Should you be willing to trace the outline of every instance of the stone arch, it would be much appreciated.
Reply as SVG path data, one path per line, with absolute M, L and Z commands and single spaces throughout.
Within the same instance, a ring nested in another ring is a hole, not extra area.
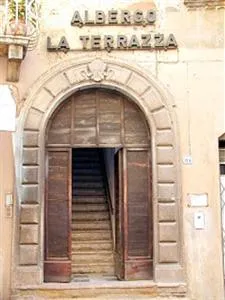
M 154 234 L 154 282 L 183 282 L 182 234 L 180 179 L 178 149 L 178 133 L 176 120 L 173 110 L 172 98 L 169 94 L 155 79 L 144 73 L 136 67 L 131 66 L 117 60 L 89 58 L 82 60 L 69 60 L 54 67 L 38 80 L 36 84 L 32 87 L 27 96 L 24 108 L 18 121 L 17 140 L 18 151 L 16 155 L 17 177 L 18 204 L 16 209 L 17 225 L 15 231 L 15 274 L 14 285 L 41 284 L 43 280 L 43 225 L 44 173 L 44 146 L 45 130 L 50 116 L 62 101 L 78 90 L 93 87 L 101 87 L 117 90 L 128 97 L 136 103 L 145 115 L 146 121 L 151 131 L 152 163 L 153 172 Z

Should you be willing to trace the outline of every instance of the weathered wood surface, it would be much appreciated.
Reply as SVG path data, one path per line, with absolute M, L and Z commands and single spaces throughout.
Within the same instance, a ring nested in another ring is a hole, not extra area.
M 130 146 L 137 145 L 148 146 L 148 131 L 141 112 L 136 105 L 132 103 L 123 96 L 115 92 L 106 91 L 102 89 L 93 89 L 93 90 L 79 92 L 70 97 L 56 112 L 53 116 L 50 122 L 47 140 L 47 144 L 52 146 L 56 145 L 61 146 L 83 146 L 87 147 L 92 146 Z
M 149 151 L 146 149 L 134 150 L 128 149 L 126 152 L 126 169 L 127 175 L 124 177 L 126 178 L 125 187 L 127 191 L 125 195 L 127 198 L 125 208 L 126 210 L 125 227 L 127 239 L 125 255 L 125 279 L 151 279 L 152 277 L 153 241 L 152 214 L 152 208 L 150 178 L 150 170 Z
M 47 152 L 47 175 L 46 190 L 45 213 L 45 273 L 44 271 L 45 281 L 54 281 L 65 282 L 70 280 L 71 270 L 71 226 L 70 222 L 71 218 L 71 155 L 70 150 L 60 150 L 56 149 Z

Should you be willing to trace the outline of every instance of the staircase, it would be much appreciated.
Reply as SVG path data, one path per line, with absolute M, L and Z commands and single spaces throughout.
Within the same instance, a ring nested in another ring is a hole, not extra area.
M 73 149 L 73 163 L 72 168 L 73 172 L 72 181 L 73 190 L 72 213 L 72 272 L 74 279 L 79 278 L 89 278 L 107 277 L 109 278 L 114 276 L 114 262 L 112 242 L 111 224 L 104 183 L 104 177 L 102 166 L 102 159 L 98 149 Z

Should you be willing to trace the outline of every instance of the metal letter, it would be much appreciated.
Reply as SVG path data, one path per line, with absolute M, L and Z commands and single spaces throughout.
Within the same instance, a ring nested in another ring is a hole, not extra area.
M 138 39 L 136 35 L 132 35 L 130 42 L 128 46 L 128 48 L 132 48 L 130 49 L 136 48 L 136 49 L 140 48 L 140 44 Z
M 134 23 L 140 24 L 141 22 L 142 24 L 144 20 L 143 16 L 143 12 L 140 10 L 138 10 L 134 12 L 134 17 L 133 15 Z
M 94 21 L 93 20 L 89 20 L 88 12 L 89 11 L 85 10 L 85 22 L 84 23 L 89 25 L 94 24 Z
M 109 35 L 105 35 L 107 36 L 104 36 L 104 47 L 108 52 L 112 52 L 111 51 L 114 47 L 114 40 L 113 36 Z
M 97 10 L 95 14 L 96 16 L 96 24 L 104 24 L 105 22 L 105 13 L 103 11 L 99 10 Z
M 82 41 L 83 49 L 87 49 L 87 45 L 89 40 L 89 36 L 80 36 L 80 40 Z
M 147 14 L 146 19 L 149 24 L 151 24 L 155 23 L 156 19 L 156 14 L 155 10 L 151 10 L 147 11 Z
M 118 23 L 117 14 L 118 14 L 117 10 L 110 10 L 108 13 L 108 23 L 111 24 L 116 24 Z
M 126 49 L 127 47 L 127 37 L 124 35 L 118 35 L 117 40 L 117 45 L 118 49 Z
M 47 50 L 50 51 L 54 51 L 58 48 L 57 47 L 52 45 L 51 40 L 51 38 L 49 37 L 47 37 Z
M 173 34 L 170 34 L 165 45 L 166 47 L 170 49 L 174 49 L 178 47 L 176 46 L 178 46 L 175 38 Z
M 131 22 L 131 15 L 129 11 L 127 10 L 122 10 L 121 13 L 121 23 L 124 24 L 130 24 Z
M 155 48 L 163 48 L 165 46 L 164 43 L 164 34 L 156 34 L 154 35 L 155 43 Z
M 63 38 L 62 36 L 58 45 L 57 50 L 61 50 L 65 52 L 66 52 L 71 49 L 70 48 L 70 47 L 68 42 L 65 36 L 63 36 Z
M 81 27 L 83 26 L 83 22 L 81 17 L 80 16 L 79 12 L 77 11 L 76 10 L 71 21 L 71 25 L 73 26 L 77 26 Z
M 142 43 L 142 48 L 151 48 L 151 43 L 150 45 L 151 38 L 151 34 L 145 34 L 141 35 L 141 37 L 143 42 Z
M 101 36 L 99 35 L 92 35 L 91 38 L 91 48 L 95 50 L 100 49 L 101 47 L 101 42 L 100 44 L 101 40 Z

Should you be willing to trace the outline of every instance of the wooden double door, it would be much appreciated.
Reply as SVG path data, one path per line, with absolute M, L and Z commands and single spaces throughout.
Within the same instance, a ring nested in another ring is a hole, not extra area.
M 72 185 L 71 175 L 72 161 L 72 149 L 80 147 L 87 148 L 102 148 L 113 147 L 120 150 L 115 150 L 114 163 L 114 179 L 115 199 L 112 200 L 114 209 L 112 216 L 115 225 L 112 229 L 115 234 L 114 256 L 115 260 L 115 272 L 117 277 L 122 280 L 143 279 L 152 279 L 153 247 L 153 237 L 151 171 L 151 157 L 149 145 L 149 133 L 142 114 L 136 106 L 127 99 L 119 94 L 115 94 L 102 90 L 91 90 L 73 96 L 54 113 L 49 123 L 46 139 L 46 169 L 45 212 L 45 245 L 44 278 L 45 282 L 69 282 L 71 278 L 71 219 Z

